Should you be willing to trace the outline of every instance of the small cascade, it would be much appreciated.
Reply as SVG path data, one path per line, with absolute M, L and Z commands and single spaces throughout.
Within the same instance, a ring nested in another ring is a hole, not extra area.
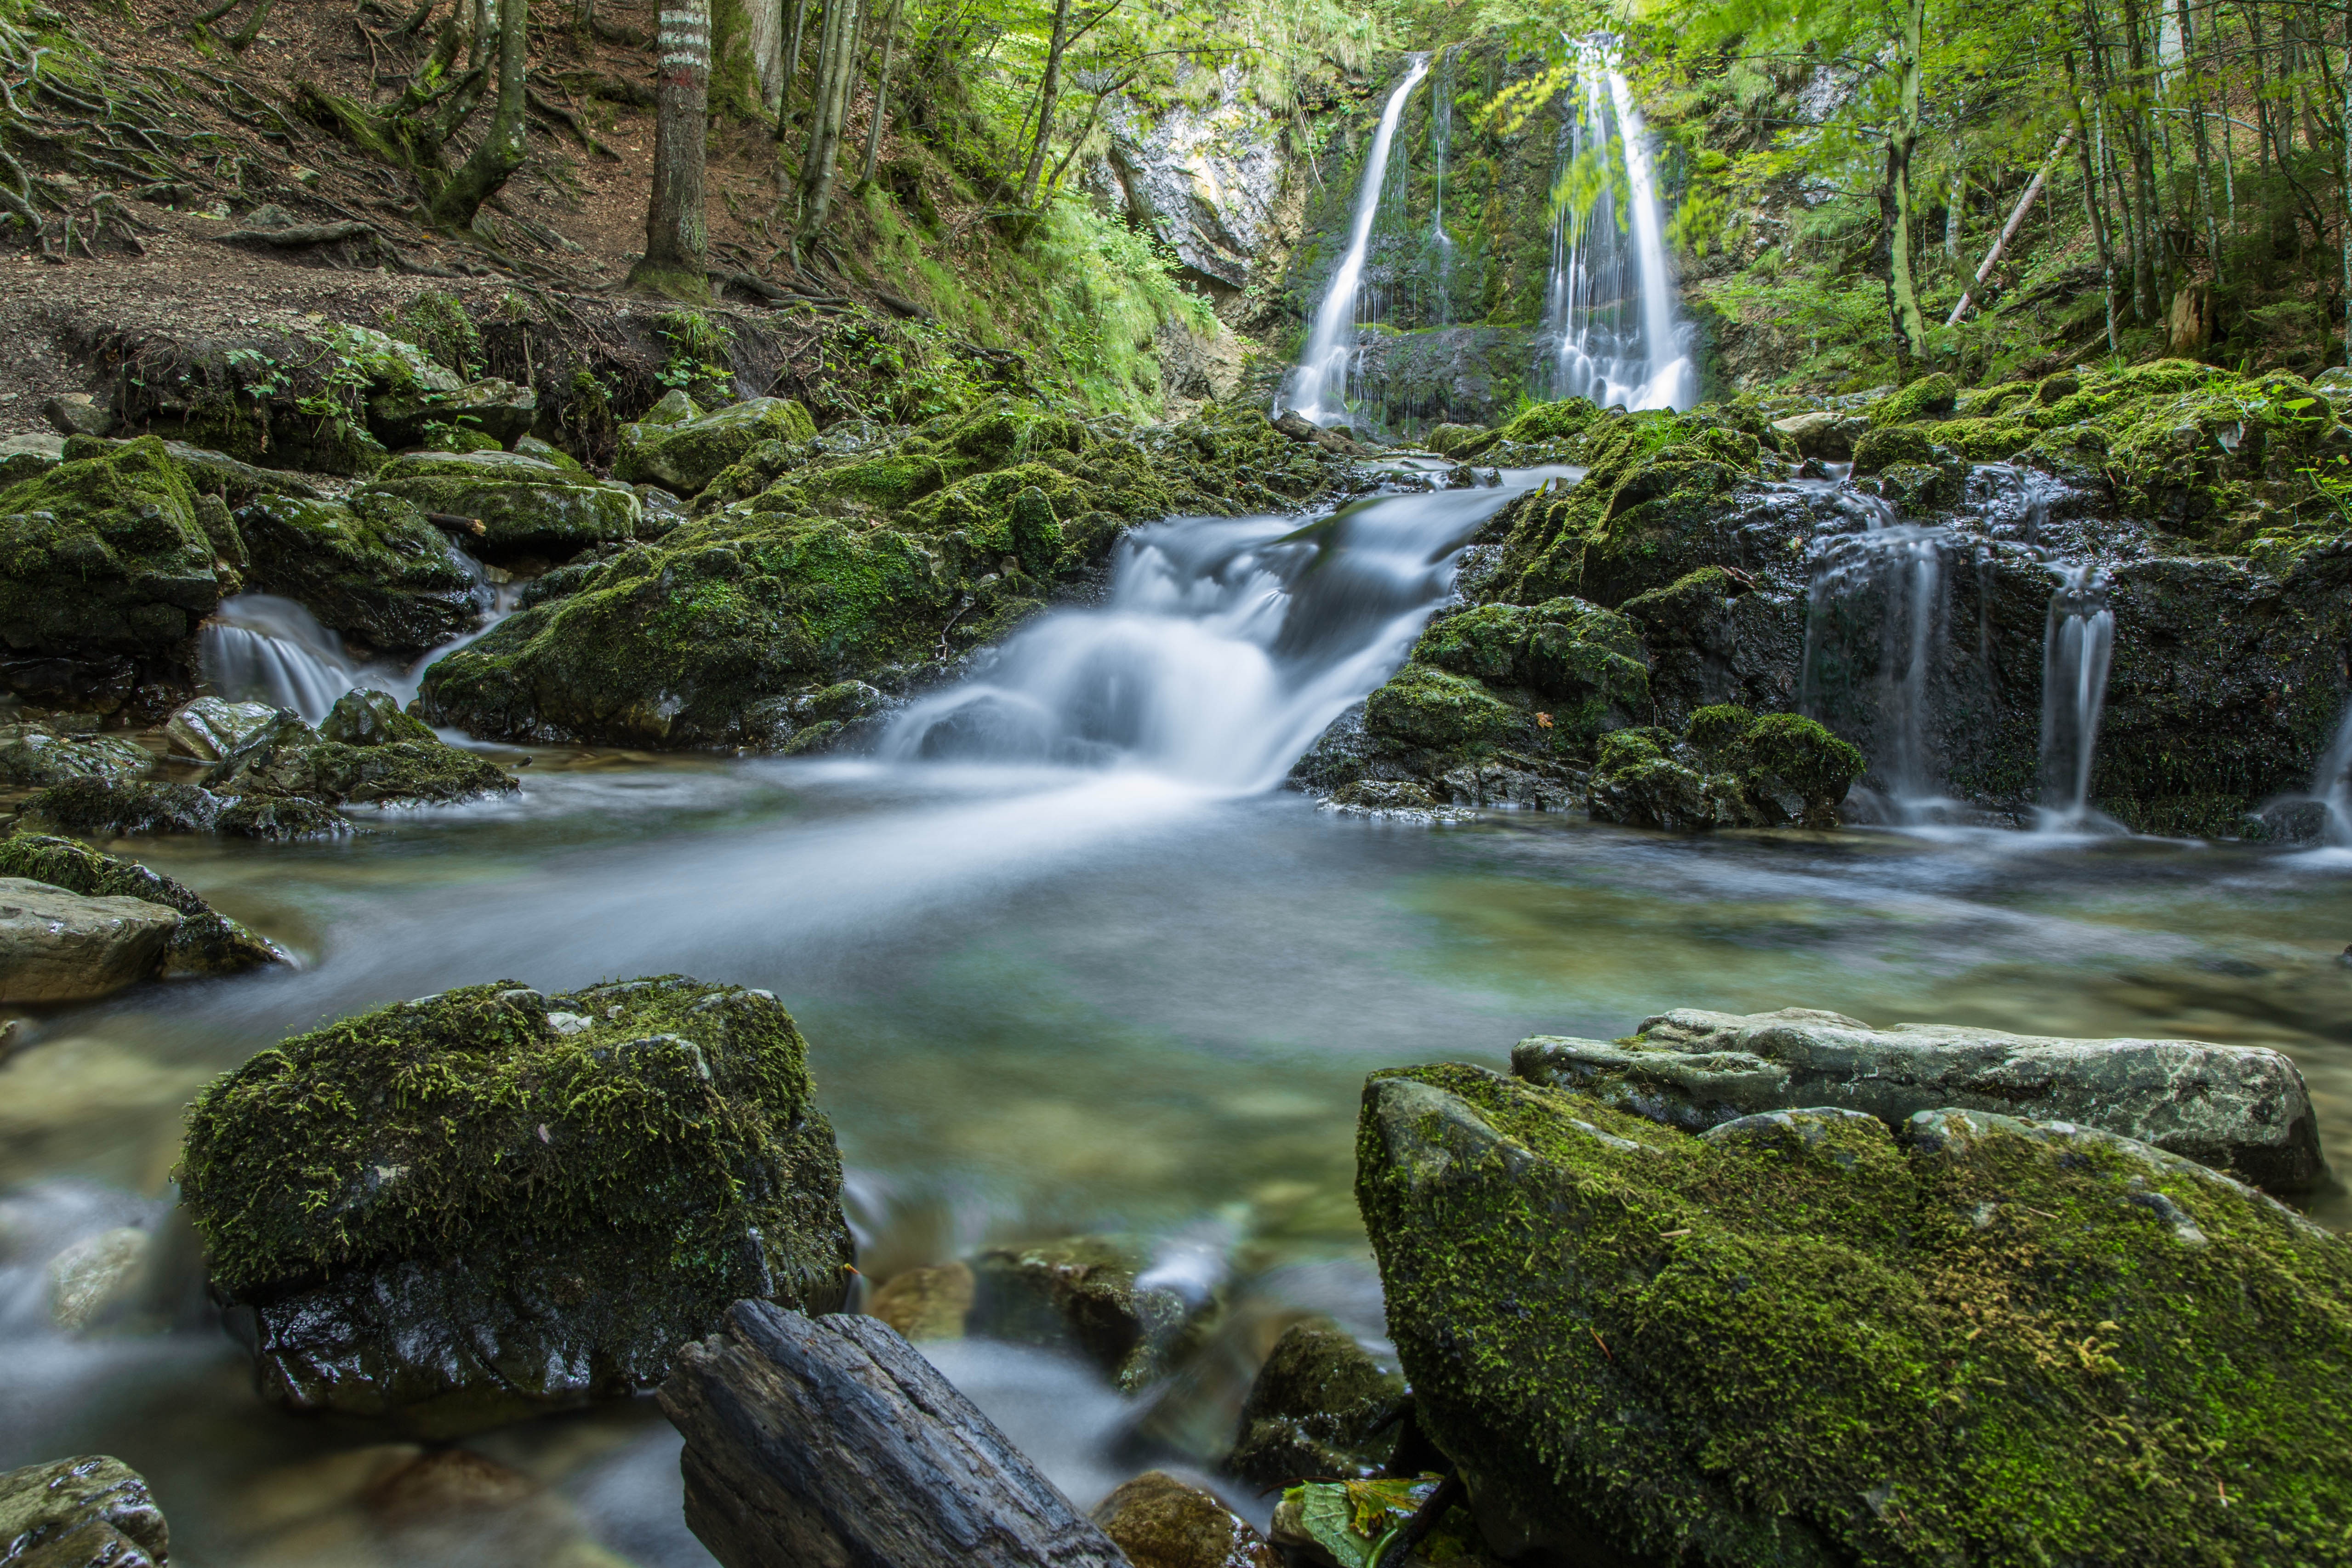
M 2348 706 L 2312 781 L 2308 795 L 2322 807 L 2325 814 L 2324 836 L 2328 845 L 2352 847 L 2352 706 Z
M 1219 793 L 1245 794 L 1271 788 L 1330 721 L 1391 673 L 1452 584 L 1457 552 L 1485 521 L 1542 474 L 1511 474 L 1498 489 L 1443 490 L 1378 498 L 1304 527 L 1294 518 L 1177 519 L 1138 531 L 1122 548 L 1108 604 L 1100 608 L 1055 612 L 1015 636 L 980 679 L 911 706 L 894 720 L 880 745 L 885 757 L 1134 769 Z
M 1396 129 L 1410 94 L 1430 70 L 1429 55 L 1411 55 L 1406 73 L 1388 100 L 1366 157 L 1354 210 L 1350 243 L 1320 302 L 1301 355 L 1279 391 L 1273 413 L 1293 409 L 1318 426 L 1340 421 L 1345 417 L 1367 258 L 1375 221 L 1381 216 L 1383 191 L 1392 187 L 1388 176 Z
M 1866 750 L 1887 790 L 1885 804 L 1892 819 L 1905 822 L 1933 821 L 1948 811 L 1928 738 L 1936 672 L 1941 665 L 1948 636 L 1944 566 L 1955 539 L 1948 528 L 1900 523 L 1885 499 L 1837 482 L 1833 490 L 1841 509 L 1859 517 L 1861 531 L 1829 535 L 1816 542 L 1810 588 L 1800 710 L 1827 722 L 1834 696 L 1850 697 L 1857 686 L 1866 687 L 1875 733 Z M 1875 667 L 1861 673 L 1832 666 L 1833 651 L 1848 645 L 1842 629 L 1875 618 Z
M 1646 127 L 1611 44 L 1591 39 L 1575 47 L 1575 75 L 1566 93 L 1555 184 L 1552 260 L 1535 388 L 1549 397 L 1585 396 L 1601 405 L 1641 409 L 1688 407 L 1696 397 L 1696 377 L 1664 238 L 1664 223 Z
M 1433 279 L 1434 294 L 1428 314 L 1437 325 L 1452 322 L 1451 277 L 1455 244 L 1445 226 L 1444 200 L 1453 124 L 1454 97 L 1454 55 L 1448 50 L 1440 50 L 1434 66 L 1431 106 L 1431 158 L 1433 172 L 1432 215 L 1425 250 L 1426 274 Z
M 2042 810 L 2038 826 L 2051 831 L 2075 829 L 2105 821 L 2088 805 L 2093 763 L 2113 646 L 2115 619 L 2106 601 L 2104 570 L 2094 563 L 2075 563 L 2059 566 L 2060 581 L 2050 601 L 2044 652 L 2044 684 L 2040 750 Z

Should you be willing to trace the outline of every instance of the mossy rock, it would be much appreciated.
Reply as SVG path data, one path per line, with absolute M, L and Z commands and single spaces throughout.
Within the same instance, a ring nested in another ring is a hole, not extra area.
M 404 498 L 362 489 L 347 503 L 273 496 L 254 500 L 236 514 L 234 524 L 251 558 L 245 569 L 247 588 L 294 599 L 345 638 L 379 650 L 417 654 L 472 630 L 481 617 L 471 578 L 456 559 L 445 536 Z
M 379 740 L 358 745 L 314 738 L 310 741 L 267 739 L 242 748 L 207 772 L 204 784 L 216 794 L 304 798 L 328 805 L 406 805 L 451 804 L 514 793 L 520 786 L 511 775 L 484 756 L 444 743 L 428 732 L 425 739 Z
M 1863 753 L 1811 720 L 1790 713 L 1756 714 L 1735 704 L 1715 704 L 1694 710 L 1680 739 L 1659 728 L 1624 729 L 1603 737 L 1590 784 L 1589 808 L 1595 819 L 1684 833 L 1721 826 L 1834 828 L 1841 801 L 1866 766 Z
M 1425 447 L 1443 456 L 1454 457 L 1467 455 L 1473 448 L 1486 444 L 1492 434 L 1485 426 L 1461 424 L 1440 424 L 1424 433 L 1421 439 Z
M 1868 417 L 1873 428 L 1903 424 L 1920 419 L 1947 417 L 1953 413 L 1958 400 L 1958 387 L 1948 373 L 1937 372 L 1917 379 L 1869 406 Z
M 762 441 L 803 442 L 815 438 L 815 427 L 805 407 L 792 399 L 756 398 L 708 414 L 678 420 L 642 421 L 625 427 L 613 469 L 615 478 L 630 483 L 647 482 L 660 485 L 685 498 L 696 495 L 721 472 Z
M 1499 440 L 1526 445 L 1570 439 L 1583 435 L 1603 412 L 1591 399 L 1572 397 L 1530 405 L 1505 424 L 1496 435 Z
M 281 961 L 278 952 L 242 924 L 216 912 L 200 896 L 175 880 L 133 860 L 103 853 L 71 838 L 20 831 L 0 842 L 0 876 L 28 879 L 89 897 L 127 897 L 174 909 L 183 916 L 166 948 L 166 967 L 172 973 L 204 974 L 239 973 Z
M 1475 1067 L 1438 1066 L 1376 1075 L 1367 1086 L 1359 1131 L 1357 1190 L 1420 1426 L 1459 1467 L 1490 1547 L 1701 1565 L 2342 1562 L 2352 1497 L 2352 1247 L 2248 1188 L 2148 1146 L 2077 1127 L 1961 1111 L 1923 1111 L 1895 1136 L 1874 1116 L 1834 1110 L 1769 1111 L 1696 1136 Z
M 2214 379 L 2108 414 L 2105 471 L 2122 508 L 2174 532 L 2233 549 L 2273 521 L 2293 518 L 2300 503 L 2316 500 L 2311 472 L 2352 473 L 2352 430 L 2338 423 L 2332 403 L 2304 381 L 2282 372 L 2242 380 Z
M 538 458 L 516 453 L 491 451 L 416 454 L 392 459 L 359 494 L 396 497 L 419 511 L 465 517 L 483 524 L 478 548 L 493 552 L 565 555 L 596 544 L 634 539 L 646 532 L 644 509 L 634 491 L 625 485 L 598 483 Z
M 173 783 L 121 783 L 95 778 L 79 778 L 52 785 L 27 797 L 20 807 L 24 823 L 83 837 L 209 831 L 215 826 L 226 802 L 200 786 Z
M 1922 517 L 1956 505 L 1964 496 L 1964 470 L 1959 464 L 1900 461 L 1888 464 L 1878 477 L 1879 491 L 1905 517 Z
M 1410 1399 L 1403 1379 L 1391 1364 L 1384 1364 L 1335 1321 L 1321 1318 L 1299 1322 L 1284 1331 L 1256 1375 L 1243 1405 L 1235 1445 L 1224 1468 L 1262 1492 L 1312 1478 L 1367 1479 L 1383 1473 L 1399 1448 L 1399 1419 Z
M 443 451 L 485 450 L 509 447 L 530 431 L 537 416 L 537 395 L 531 390 L 494 377 L 468 383 L 430 385 L 419 382 L 375 395 L 367 400 L 368 427 L 387 450 L 397 451 L 424 446 Z
M 2019 379 L 1959 395 L 1954 409 L 1956 418 L 1962 420 L 1993 420 L 1999 416 L 2013 410 L 2021 415 L 2035 402 L 2036 383 Z
M 429 725 L 404 711 L 396 700 L 389 693 L 373 689 L 356 689 L 341 694 L 317 728 L 320 740 L 355 747 L 373 746 L 404 742 L 436 742 L 438 739 Z
M 149 772 L 156 763 L 153 754 L 130 739 L 115 735 L 62 735 L 38 723 L 0 724 L 0 782 L 20 786 L 41 787 L 83 777 L 118 783 L 136 778 Z
M 1647 672 L 1637 631 L 1623 616 L 1573 598 L 1559 598 L 1534 606 L 1488 605 L 1442 619 L 1423 634 L 1412 655 L 1414 662 L 1493 685 L 1520 687 L 1545 700 L 1557 742 L 1583 742 L 1649 708 Z
M 215 609 L 222 595 L 212 542 L 194 515 L 194 491 L 160 439 L 150 437 L 114 447 L 91 440 L 91 455 L 65 461 L 0 493 L 0 640 L 15 652 L 76 657 L 128 654 L 144 659 L 162 659 L 185 643 L 197 622 Z
M 1940 431 L 1933 435 L 1916 426 L 1873 426 L 1856 441 L 1853 452 L 1853 472 L 1858 475 L 1875 474 L 1896 463 L 1932 463 Z
M 1934 441 L 1971 461 L 2004 461 L 2029 448 L 2038 432 L 2030 425 L 2000 417 L 1957 418 L 1934 426 Z
M 191 1110 L 181 1196 L 205 1243 L 214 1285 L 255 1349 L 264 1395 L 287 1406 L 385 1417 L 417 1434 L 446 1437 L 550 1410 L 625 1397 L 661 1382 L 677 1345 L 709 1332 L 729 1303 L 753 1296 L 814 1313 L 837 1310 L 846 1298 L 853 1244 L 839 1207 L 841 1168 L 830 1126 L 813 1104 L 803 1041 L 787 1012 L 768 994 L 666 975 L 547 998 L 511 981 L 465 987 L 352 1017 L 264 1050 L 207 1088 Z
M 1515 735 L 1527 722 L 1520 710 L 1495 697 L 1481 681 L 1410 662 L 1368 699 L 1365 723 L 1367 731 L 1410 745 L 1444 751 L 1491 745 Z

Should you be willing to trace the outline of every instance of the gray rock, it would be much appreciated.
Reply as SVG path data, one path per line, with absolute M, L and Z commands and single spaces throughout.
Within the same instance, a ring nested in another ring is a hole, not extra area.
M 1770 427 L 1793 446 L 1800 457 L 1830 461 L 1848 461 L 1853 457 L 1853 444 L 1869 426 L 1866 420 L 1833 410 L 1816 410 L 1775 421 Z
M 1286 158 L 1281 143 L 1282 120 L 1256 105 L 1246 91 L 1247 72 L 1236 64 L 1218 72 L 1215 100 L 1199 105 L 1180 101 L 1153 115 L 1127 97 L 1113 100 L 1106 117 L 1111 132 L 1110 152 L 1088 181 L 1134 225 L 1155 235 L 1173 250 L 1187 275 L 1219 294 L 1239 293 L 1269 264 L 1278 273 L 1284 257 L 1276 242 Z
M 176 910 L 125 897 L 89 898 L 21 878 L 0 878 L 0 1002 L 70 1002 L 100 997 L 156 975 L 182 917 Z
M 229 701 L 215 696 L 195 700 L 173 714 L 164 728 L 173 753 L 206 762 L 217 762 L 269 727 L 277 719 L 278 710 L 266 703 Z
M 165 963 L 168 973 L 205 974 L 236 973 L 283 961 L 283 955 L 240 923 L 216 912 L 198 895 L 175 880 L 133 860 L 104 853 L 69 838 L 20 831 L 0 841 L 0 876 L 21 878 L 86 897 L 131 899 L 175 910 L 184 917 L 167 946 Z
M 0 780 L 27 787 L 45 787 L 72 779 L 91 778 L 114 783 L 136 778 L 152 768 L 154 759 L 144 748 L 122 737 L 100 735 L 65 736 L 43 724 L 0 725 Z
M 1634 1037 L 1619 1043 L 1539 1036 L 1520 1042 L 1513 1053 L 1514 1072 L 1529 1081 L 1578 1091 L 1663 1124 L 1697 1132 L 1764 1111 L 1813 1105 L 1865 1112 L 1895 1128 L 1921 1110 L 1942 1108 L 2021 1114 L 2085 1125 L 2144 1142 L 2278 1193 L 2307 1191 L 2326 1172 L 2304 1079 L 2291 1060 L 2270 1048 L 2135 1038 L 2088 1040 L 2024 1036 L 1966 1026 L 1905 1024 L 1882 1031 L 1839 1014 L 1792 1008 L 1748 1016 L 1685 1008 L 1646 1019 Z
M 112 412 L 99 404 L 88 394 L 68 394 L 51 396 L 42 405 L 42 416 L 60 436 L 88 435 L 104 437 L 111 434 L 117 423 Z
M 164 1568 L 168 1562 L 168 1527 L 142 1477 L 117 1459 L 103 1456 L 87 1456 L 26 1467 L 0 1474 L 0 1539 L 8 1568 Z
M 63 460 L 63 436 L 36 433 L 0 437 L 0 488 L 7 487 L 47 471 Z

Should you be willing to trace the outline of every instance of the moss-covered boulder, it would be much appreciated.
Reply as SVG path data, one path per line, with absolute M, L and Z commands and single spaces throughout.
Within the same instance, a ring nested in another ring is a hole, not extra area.
M 22 803 L 20 825 L 85 837 L 215 831 L 232 837 L 283 840 L 344 837 L 354 831 L 352 822 L 323 803 L 302 796 L 217 795 L 199 785 L 175 783 L 116 783 L 84 777 L 51 786 L 29 796 Z
M 625 427 L 614 468 L 614 477 L 630 483 L 656 483 L 683 497 L 693 497 L 722 471 L 763 441 L 804 442 L 815 438 L 814 424 L 804 407 L 792 399 L 759 398 L 687 418 L 634 424 Z
M 637 538 L 649 532 L 643 505 L 627 485 L 601 483 L 572 468 L 521 453 L 487 450 L 459 453 L 417 453 L 392 459 L 358 495 L 396 498 L 418 512 L 465 518 L 481 525 L 475 548 L 495 555 L 533 554 L 562 557 L 596 544 Z
M 1916 426 L 1874 426 L 1862 436 L 1853 447 L 1853 471 L 1858 474 L 1875 474 L 1897 463 L 1931 463 L 1935 458 L 1936 436 Z
M 732 1300 L 762 1297 L 810 1313 L 837 1310 L 846 1299 L 853 1244 L 839 1207 L 841 1167 L 830 1126 L 813 1102 L 803 1040 L 786 1011 L 768 994 L 668 975 L 549 997 L 509 981 L 467 987 L 373 1011 L 282 1042 L 214 1082 L 191 1109 L 181 1195 L 205 1243 L 215 1288 L 256 1356 L 264 1395 L 286 1406 L 385 1417 L 423 1435 L 453 1436 L 541 1412 L 626 1396 L 660 1383 L 678 1345 L 709 1332 Z
M 402 712 L 386 694 L 353 692 L 341 697 L 326 721 L 341 739 L 331 738 L 288 713 L 226 756 L 205 774 L 204 786 L 222 796 L 299 797 L 326 805 L 411 805 L 456 803 L 512 793 L 520 787 L 514 777 L 488 758 L 442 742 L 425 723 Z
M 1528 723 L 1525 715 L 1493 694 L 1482 681 L 1410 662 L 1368 699 L 1365 721 L 1367 731 L 1410 745 L 1440 752 L 1492 745 L 1517 733 Z
M 1938 371 L 1918 378 L 1870 405 L 1867 416 L 1874 428 L 1907 423 L 1925 418 L 1942 418 L 1952 415 L 1958 401 L 1958 389 L 1951 374 Z
M 1591 780 L 1588 807 L 1595 819 L 1682 832 L 1721 826 L 1835 828 L 1839 804 L 1867 765 L 1861 752 L 1812 721 L 1792 713 L 1754 714 L 1738 705 L 1721 704 L 1697 709 L 1680 739 L 1659 728 L 1624 729 L 1603 737 Z
M 1397 1454 L 1401 1419 L 1409 1399 L 1403 1378 L 1393 1365 L 1378 1359 L 1334 1321 L 1317 1318 L 1295 1324 L 1281 1335 L 1250 1386 L 1226 1468 L 1262 1491 L 1317 1478 L 1366 1479 L 1381 1474 Z
M 446 537 L 405 500 L 389 492 L 362 489 L 344 502 L 273 496 L 257 499 L 235 513 L 235 526 L 251 558 L 244 569 L 247 588 L 293 599 L 352 643 L 394 655 L 420 653 L 472 629 L 481 618 L 473 579 L 455 557 Z
M 2146 1145 L 2074 1126 L 1962 1111 L 1923 1111 L 1894 1136 L 1875 1116 L 1833 1110 L 1767 1112 L 1690 1136 L 1564 1092 L 1470 1067 L 1438 1066 L 1374 1076 L 1360 1120 L 1357 1190 L 1420 1426 L 1461 1469 L 1485 1540 L 1503 1554 L 1708 1565 L 2336 1562 L 2352 1509 L 2352 1247 L 2247 1187 Z
M 135 899 L 179 910 L 183 918 L 166 945 L 165 963 L 168 972 L 200 974 L 236 973 L 281 961 L 276 950 L 240 923 L 216 912 L 201 897 L 180 883 L 133 860 L 109 855 L 68 837 L 20 831 L 0 842 L 0 876 L 27 879 L 90 897 Z
M 123 736 L 99 734 L 62 734 L 39 722 L 0 725 L 0 783 L 28 787 L 41 787 L 83 777 L 115 782 L 135 779 L 151 770 L 155 761 L 152 752 Z
M 425 742 L 438 739 L 429 725 L 407 713 L 391 694 L 376 689 L 355 689 L 341 695 L 317 728 L 322 741 L 357 747 L 369 747 L 405 742 Z
M 68 657 L 125 656 L 148 663 L 177 654 L 199 621 L 215 608 L 223 593 L 213 544 L 198 521 L 188 479 L 158 438 L 147 437 L 114 447 L 92 440 L 96 454 L 68 461 L 0 493 L 0 638 L 11 651 Z

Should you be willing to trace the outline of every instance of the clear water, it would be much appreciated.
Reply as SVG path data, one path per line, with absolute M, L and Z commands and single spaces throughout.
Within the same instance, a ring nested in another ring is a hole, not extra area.
M 1392 497 L 1317 527 L 1285 520 L 1171 523 L 1139 537 L 1109 604 L 1042 621 L 967 688 L 905 715 L 888 759 L 794 763 L 538 751 L 514 800 L 370 817 L 371 833 L 331 845 L 145 839 L 134 850 L 296 952 L 290 971 L 152 988 L 46 1017 L 0 1072 L 0 1467 L 87 1451 L 117 1453 L 152 1479 L 186 1562 L 353 1564 L 541 1561 L 579 1542 L 651 1565 L 706 1562 L 677 1517 L 677 1441 L 644 1405 L 511 1427 L 468 1443 L 538 1485 L 530 1501 L 401 1530 L 369 1509 L 371 1479 L 411 1453 L 369 1428 L 269 1412 L 180 1269 L 176 1331 L 77 1342 L 47 1327 L 47 1261 L 69 1240 L 128 1223 L 170 1231 L 169 1183 L 185 1100 L 211 1075 L 321 1019 L 461 984 L 509 977 L 546 989 L 668 970 L 773 989 L 799 1018 L 850 1170 L 849 1202 L 870 1277 L 1003 1240 L 1111 1229 L 1145 1237 L 1166 1270 L 1238 1291 L 1237 1333 L 1311 1306 L 1377 1332 L 1377 1290 L 1350 1196 L 1353 1114 L 1368 1070 L 1442 1058 L 1503 1066 L 1513 1041 L 1537 1032 L 1617 1037 L 1668 1006 L 1833 1008 L 1874 1023 L 1937 1019 L 2067 1036 L 2172 1035 L 2284 1048 L 2305 1067 L 2330 1148 L 2352 1148 L 2352 854 L 1952 828 L 1676 838 L 1529 814 L 1439 829 L 1333 815 L 1267 785 L 1273 763 L 1392 661 L 1444 586 L 1452 548 L 1503 491 Z M 1136 1433 L 1146 1415 L 1084 1368 L 1040 1352 L 963 1343 L 940 1361 L 1083 1504 L 1160 1455 Z M 1152 1431 L 1181 1436 L 1229 1429 L 1244 1371 L 1149 1414 Z M 2315 1212 L 2342 1226 L 2352 1207 L 2333 1194 Z

